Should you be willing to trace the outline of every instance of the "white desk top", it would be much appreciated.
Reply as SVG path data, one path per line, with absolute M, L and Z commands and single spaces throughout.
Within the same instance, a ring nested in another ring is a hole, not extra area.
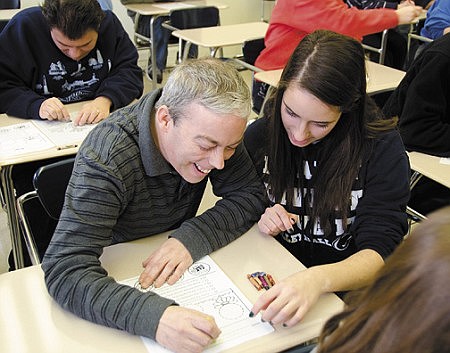
M 368 75 L 367 92 L 369 94 L 379 93 L 392 90 L 396 88 L 406 74 L 406 72 L 370 61 L 366 61 L 366 67 Z M 276 87 L 281 76 L 282 69 L 277 70 L 263 71 L 255 73 L 255 78 L 272 86 Z
M 0 9 L 0 20 L 4 21 L 8 21 L 13 17 L 19 12 L 23 9 Z
M 45 286 L 41 266 L 35 266 L 0 275 L 0 306 L 2 310 L 0 317 L 0 352 L 91 353 L 121 353 L 125 352 L 146 353 L 146 349 L 139 337 L 120 331 L 91 323 L 61 309 L 49 296 Z M 245 274 L 257 271 L 264 271 L 272 274 L 275 281 L 305 268 L 272 237 L 261 235 L 255 226 L 247 233 L 229 245 L 210 255 L 247 297 L 253 303 L 260 294 L 247 279 Z M 274 332 L 231 349 L 229 352 L 278 352 L 317 336 L 325 320 L 343 308 L 343 302 L 333 294 L 322 295 L 319 301 L 299 324 L 292 328 L 276 327 Z M 101 260 L 111 276 L 118 280 L 134 277 L 142 272 L 141 261 L 146 257 L 167 238 L 167 234 L 160 235 L 127 243 L 119 244 L 106 248 Z
M 241 44 L 247 40 L 259 38 L 263 38 L 268 28 L 268 24 L 264 22 L 252 22 L 250 23 L 244 23 L 211 27 L 181 30 L 172 32 L 173 36 L 180 38 L 185 41 L 201 46 L 211 48 L 223 47 L 228 46 Z
M 59 150 L 56 148 L 50 150 L 46 150 L 19 156 L 14 157 L 12 158 L 0 159 L 0 168 L 7 165 L 11 165 L 30 162 L 34 161 L 63 156 L 76 154 L 79 147 L 76 147 Z M 5 114 L 0 114 L 0 127 L 23 123 L 30 121 L 30 119 L 23 119 L 9 116 Z M 69 112 L 70 113 L 79 111 L 82 105 L 86 104 L 86 100 L 81 102 L 73 103 L 65 105 Z
M 215 6 L 221 9 L 227 8 L 227 6 L 210 0 L 188 0 L 186 1 L 173 2 L 161 3 L 140 3 L 126 4 L 125 7 L 129 10 L 133 11 L 141 15 L 146 15 L 144 16 L 153 15 L 162 15 L 170 13 L 170 9 L 176 9 L 189 8 L 195 6 Z
M 411 168 L 412 169 L 433 180 L 440 183 L 446 187 L 450 188 L 450 165 L 440 163 L 441 157 L 434 156 L 422 153 L 416 152 L 408 152 Z

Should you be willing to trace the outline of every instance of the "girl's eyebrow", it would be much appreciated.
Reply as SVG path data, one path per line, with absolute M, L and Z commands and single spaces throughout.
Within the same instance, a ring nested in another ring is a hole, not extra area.
M 290 114 L 297 116 L 295 117 L 301 117 L 289 107 L 284 100 L 283 98 L 282 102 L 288 110 L 289 110 Z
M 285 106 L 288 111 L 289 109 L 289 113 L 294 116 L 300 118 L 302 117 L 299 115 L 289 107 L 283 99 L 282 102 Z M 332 120 L 321 121 L 317 121 L 311 120 L 310 122 L 318 124 L 328 124 L 333 123 L 337 120 L 336 119 L 332 119 Z

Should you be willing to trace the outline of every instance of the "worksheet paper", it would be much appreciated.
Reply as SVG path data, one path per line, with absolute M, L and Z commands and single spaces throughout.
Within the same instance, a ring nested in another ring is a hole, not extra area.
M 0 158 L 12 158 L 21 155 L 50 149 L 55 146 L 35 125 L 30 122 L 16 124 L 0 128 Z
M 97 124 L 76 125 L 71 121 L 59 121 L 39 120 L 33 121 L 38 127 L 56 146 L 63 149 L 68 148 L 78 147 L 87 135 Z
M 246 341 L 254 339 L 274 331 L 273 327 L 267 322 L 262 322 L 260 315 L 250 318 L 249 313 L 252 305 L 242 293 L 210 257 L 206 256 L 190 266 L 177 283 L 171 286 L 166 284 L 159 288 L 147 288 L 163 297 L 174 299 L 180 306 L 191 308 L 213 316 L 221 332 L 217 340 L 203 352 L 211 353 L 223 351 Z M 142 337 L 144 343 L 149 353 L 168 353 L 171 352 L 150 339 Z M 133 277 L 120 283 L 135 287 L 140 289 L 138 277 Z
M 54 148 L 59 149 L 78 147 L 87 135 L 97 124 L 88 124 L 81 126 L 74 125 L 72 121 L 59 121 L 37 120 L 6 126 L 0 128 L 0 158 L 11 158 L 27 154 L 39 152 Z

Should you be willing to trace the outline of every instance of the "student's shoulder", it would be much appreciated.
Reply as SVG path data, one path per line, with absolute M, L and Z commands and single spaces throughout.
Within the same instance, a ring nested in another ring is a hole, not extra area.
M 41 8 L 39 6 L 36 6 L 32 7 L 26 8 L 17 13 L 11 20 L 13 22 L 20 25 L 25 24 L 38 24 L 42 21 L 44 21 L 44 16 L 43 16 Z
M 426 49 L 425 48 L 424 54 L 431 54 L 437 52 L 438 52 L 448 57 L 450 57 L 450 33 L 449 33 L 437 39 L 430 43 Z
M 392 156 L 400 154 L 406 154 L 406 152 L 399 130 L 397 128 L 379 133 L 375 139 L 375 143 L 374 154 L 380 154 L 388 156 Z
M 248 136 L 252 136 L 256 134 L 262 133 L 264 131 L 268 129 L 268 125 L 269 121 L 270 120 L 265 117 L 257 119 L 250 123 L 246 129 L 245 135 L 245 139 Z
M 34 6 L 32 7 L 26 8 L 18 12 L 14 17 L 14 19 L 19 19 L 23 21 L 29 20 L 27 21 L 29 21 L 33 20 L 37 18 L 43 18 L 42 9 L 38 6 Z
M 260 118 L 250 124 L 247 128 L 244 135 L 244 143 L 245 147 L 253 160 L 260 158 L 256 156 L 265 155 L 267 147 L 269 143 L 268 136 L 269 136 L 268 129 L 268 118 Z
M 43 40 L 45 33 L 43 32 L 48 32 L 48 26 L 42 13 L 40 7 L 32 7 L 21 10 L 8 22 L 8 26 L 0 33 L 5 40 L 14 40 L 16 45 L 20 46 L 23 43 Z

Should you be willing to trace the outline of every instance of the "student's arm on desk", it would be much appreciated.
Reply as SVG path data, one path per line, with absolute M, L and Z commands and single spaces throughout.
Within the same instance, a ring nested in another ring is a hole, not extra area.
M 225 161 L 225 167 L 221 170 L 214 170 L 210 172 L 209 177 L 215 195 L 220 198 L 213 207 L 198 216 L 185 221 L 171 236 L 184 244 L 189 251 L 194 261 L 228 244 L 243 234 L 257 222 L 265 207 L 265 194 L 264 187 L 247 152 L 242 143 L 237 148 L 235 153 L 229 160 Z
M 376 252 L 369 249 L 365 249 L 360 251 L 346 259 L 336 263 L 312 267 L 292 275 L 278 282 L 268 291 L 263 294 L 256 302 L 252 309 L 252 313 L 256 314 L 263 310 L 262 318 L 275 324 L 284 324 L 289 327 L 297 324 L 317 301 L 320 295 L 324 293 L 357 289 L 367 285 L 371 281 L 378 270 L 383 266 L 384 262 L 381 256 Z
M 266 309 L 262 317 L 274 323 L 284 323 L 288 325 L 293 325 L 299 321 L 316 301 L 321 294 L 330 291 L 347 291 L 366 285 L 382 265 L 384 261 L 401 241 L 407 230 L 407 223 L 405 210 L 409 195 L 409 177 L 410 173 L 408 160 L 399 135 L 397 131 L 392 131 L 379 137 L 373 146 L 373 150 L 369 159 L 361 168 L 365 168 L 361 172 L 364 176 L 363 196 L 359 199 L 355 210 L 356 216 L 349 231 L 353 234 L 355 244 L 358 251 L 344 260 L 335 263 L 312 267 L 302 272 L 297 273 L 278 283 L 261 297 L 254 305 L 255 314 L 261 310 Z M 267 233 L 267 227 L 262 227 L 261 231 Z M 261 219 L 260 223 L 269 224 Z M 385 178 L 389 175 L 390 182 Z
M 106 97 L 98 97 L 84 104 L 80 110 L 78 111 L 73 119 L 73 123 L 76 125 L 93 124 L 97 123 L 103 120 L 109 116 L 112 103 L 110 99 Z
M 72 120 L 75 125 L 81 125 L 97 123 L 109 116 L 112 103 L 110 99 L 106 97 L 98 97 L 93 100 L 88 101 L 82 105 L 81 109 L 74 114 Z M 45 99 L 39 108 L 39 115 L 41 119 L 48 120 L 66 121 L 71 119 L 71 116 L 66 106 L 56 97 Z

